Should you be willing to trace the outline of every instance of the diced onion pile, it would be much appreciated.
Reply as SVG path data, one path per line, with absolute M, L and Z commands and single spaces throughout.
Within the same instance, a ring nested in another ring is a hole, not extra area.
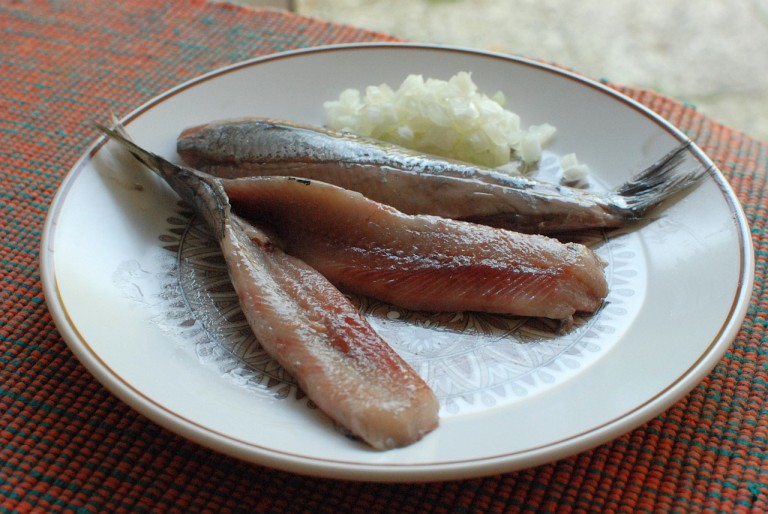
M 479 92 L 469 73 L 460 72 L 447 81 L 430 78 L 425 80 L 422 75 L 409 75 L 396 91 L 387 84 L 366 87 L 364 96 L 358 89 L 345 89 L 337 100 L 325 102 L 326 123 L 329 128 L 346 131 L 391 142 L 411 149 L 491 167 L 503 166 L 516 156 L 526 165 L 534 164 L 540 159 L 543 148 L 555 134 L 556 128 L 546 123 L 522 129 L 519 115 L 504 108 L 506 101 L 501 91 L 491 97 Z
M 579 163 L 575 154 L 569 153 L 570 154 L 563 155 L 560 160 L 560 165 L 562 169 L 562 176 L 561 181 L 567 184 L 572 184 L 576 185 L 581 184 L 588 178 L 590 171 L 586 164 Z

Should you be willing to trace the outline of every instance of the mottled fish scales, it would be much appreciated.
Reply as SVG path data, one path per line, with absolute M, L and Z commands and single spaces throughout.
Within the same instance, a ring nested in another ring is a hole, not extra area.
M 708 170 L 698 162 L 685 172 L 679 170 L 689 153 L 690 142 L 684 142 L 614 191 L 601 193 L 500 173 L 496 170 L 420 153 L 388 143 L 369 138 L 290 121 L 264 118 L 244 118 L 217 121 L 185 129 L 177 140 L 177 152 L 190 165 L 218 176 L 230 178 L 257 175 L 297 176 L 331 183 L 343 188 L 357 191 L 369 198 L 394 207 L 407 214 L 428 214 L 474 222 L 531 233 L 556 233 L 598 228 L 615 228 L 641 220 L 652 210 L 674 195 L 698 183 Z

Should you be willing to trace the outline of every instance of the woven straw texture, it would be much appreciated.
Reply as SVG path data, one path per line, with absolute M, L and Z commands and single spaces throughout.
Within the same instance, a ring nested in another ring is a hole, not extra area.
M 728 353 L 704 382 L 661 416 L 610 443 L 570 458 L 524 471 L 464 481 L 416 484 L 370 484 L 310 478 L 250 465 L 203 448 L 157 426 L 122 403 L 97 382 L 73 356 L 58 333 L 47 310 L 38 272 L 39 242 L 46 212 L 62 179 L 96 136 L 89 123 L 97 113 L 113 111 L 122 116 L 175 84 L 228 64 L 267 53 L 322 44 L 389 39 L 382 35 L 271 10 L 252 10 L 198 0 L 107 2 L 99 0 L 0 0 L 0 303 L 0 512 L 477 512 L 494 511 L 581 512 L 677 512 L 767 511 L 768 505 L 768 343 L 766 337 L 768 298 L 764 292 L 768 253 L 766 181 L 768 146 L 707 118 L 693 108 L 651 92 L 624 87 L 623 91 L 679 126 L 713 158 L 730 181 L 749 218 L 757 255 L 756 283 L 747 317 Z

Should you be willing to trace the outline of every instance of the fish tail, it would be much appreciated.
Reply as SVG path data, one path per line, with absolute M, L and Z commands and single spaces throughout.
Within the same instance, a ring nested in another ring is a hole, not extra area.
M 93 124 L 97 129 L 125 148 L 140 162 L 163 178 L 180 197 L 194 209 L 197 215 L 202 217 L 214 233 L 218 240 L 223 237 L 226 220 L 230 210 L 229 200 L 219 180 L 211 176 L 194 169 L 177 165 L 156 154 L 141 147 L 132 140 L 123 126 L 119 123 L 115 122 L 113 129 L 97 122 Z
M 134 143 L 123 126 L 118 123 L 111 128 L 99 123 L 94 123 L 95 127 L 111 139 L 116 141 L 124 147 L 140 162 L 165 179 L 168 174 L 166 169 L 174 165 L 158 155 L 146 150 Z
M 623 198 L 627 208 L 633 218 L 639 218 L 646 212 L 671 196 L 696 184 L 704 177 L 709 169 L 700 165 L 692 170 L 685 173 L 677 173 L 678 169 L 685 160 L 686 155 L 692 143 L 687 141 L 672 150 L 646 169 L 614 191 L 615 194 Z

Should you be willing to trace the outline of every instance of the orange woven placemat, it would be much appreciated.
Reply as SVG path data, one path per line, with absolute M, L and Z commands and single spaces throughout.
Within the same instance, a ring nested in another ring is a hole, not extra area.
M 567 459 L 524 471 L 472 480 L 417 484 L 370 484 L 309 478 L 247 464 L 190 443 L 145 419 L 105 390 L 72 355 L 58 333 L 46 308 L 38 272 L 39 242 L 48 207 L 65 174 L 96 136 L 89 124 L 94 115 L 112 110 L 122 115 L 175 84 L 228 64 L 263 54 L 321 44 L 388 39 L 383 35 L 270 10 L 251 10 L 197 0 L 112 2 L 65 0 L 0 0 L 0 238 L 0 512 L 306 512 L 661 511 L 768 511 L 768 348 L 765 335 L 768 305 L 764 289 L 766 254 L 766 173 L 768 169 L 768 146 L 715 122 L 690 107 L 649 91 L 620 88 L 681 128 L 715 160 L 730 181 L 749 218 L 757 255 L 756 282 L 748 315 L 729 352 L 702 384 L 661 416 L 610 443 Z

